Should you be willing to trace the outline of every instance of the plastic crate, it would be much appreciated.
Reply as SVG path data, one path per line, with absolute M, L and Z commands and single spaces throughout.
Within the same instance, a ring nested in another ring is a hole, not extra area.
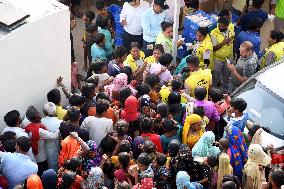
M 115 41 L 115 46 L 122 46 L 123 44 L 123 40 L 120 38 L 116 38 Z
M 124 31 L 123 27 L 120 22 L 120 14 L 122 10 L 123 9 L 119 6 L 114 4 L 110 6 L 106 9 L 113 15 L 115 23 L 115 45 L 117 46 L 121 46 L 123 44 L 122 35 Z
M 108 8 L 107 6 L 107 10 L 113 14 L 113 15 L 116 14 L 120 14 L 122 10 L 123 9 L 119 6 L 114 4 L 112 6 L 111 4 Z

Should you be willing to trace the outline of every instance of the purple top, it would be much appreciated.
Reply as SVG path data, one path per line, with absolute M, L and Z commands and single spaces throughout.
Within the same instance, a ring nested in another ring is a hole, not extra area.
M 206 118 L 207 116 L 209 120 L 213 120 L 213 121 L 217 122 L 221 119 L 220 118 L 219 114 L 213 102 L 209 101 L 200 101 L 196 100 L 195 102 L 195 106 L 197 107 L 199 106 L 203 107 Z

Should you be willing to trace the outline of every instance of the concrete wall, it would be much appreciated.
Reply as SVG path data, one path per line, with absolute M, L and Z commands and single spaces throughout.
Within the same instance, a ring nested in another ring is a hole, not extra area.
M 8 111 L 15 109 L 19 110 L 22 117 L 29 105 L 34 105 L 41 111 L 44 104 L 47 100 L 46 95 L 49 90 L 56 87 L 56 78 L 60 76 L 64 76 L 64 81 L 70 89 L 71 64 L 70 61 L 70 15 L 67 7 L 63 6 L 54 10 L 50 9 L 43 13 L 37 10 L 44 10 L 44 3 L 58 6 L 57 2 L 52 4 L 52 1 L 42 0 L 37 2 L 34 0 L 25 0 L 23 9 L 27 12 L 31 11 L 31 16 L 27 23 L 9 34 L 0 40 L 0 79 L 1 83 L 0 88 L 0 132 L 5 126 L 3 118 Z M 19 0 L 12 0 L 12 3 L 23 2 Z M 32 15 L 33 12 L 38 14 Z M 30 7 L 26 6 L 30 3 Z

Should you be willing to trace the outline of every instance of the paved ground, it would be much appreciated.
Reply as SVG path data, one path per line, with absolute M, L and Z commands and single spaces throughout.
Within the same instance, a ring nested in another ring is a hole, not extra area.
M 85 75 L 85 72 L 82 71 L 83 65 L 84 64 L 83 59 L 83 52 L 82 43 L 81 41 L 84 28 L 84 24 L 81 18 L 76 18 L 77 25 L 72 32 L 73 33 L 74 41 L 74 45 L 76 61 L 79 63 L 79 72 L 84 75 Z M 261 30 L 262 44 L 261 49 L 266 48 L 268 44 L 267 45 L 267 40 L 269 33 L 274 27 L 274 26 L 271 22 L 267 21 L 266 21 L 263 26 Z M 81 6 L 80 9 L 83 13 L 84 10 L 90 9 L 94 11 L 96 11 L 95 4 L 95 0 L 94 1 L 90 0 L 82 0 Z M 268 2 L 270 1 L 265 1 L 265 3 L 263 9 L 268 10 Z M 108 4 L 112 4 L 112 2 L 118 2 L 114 0 L 107 0 Z M 87 8 L 87 1 L 91 2 L 89 8 Z

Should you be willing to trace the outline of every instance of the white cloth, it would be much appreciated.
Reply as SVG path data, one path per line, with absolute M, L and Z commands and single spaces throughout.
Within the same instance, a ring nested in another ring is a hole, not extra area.
M 140 3 L 141 4 L 137 7 L 134 7 L 132 6 L 127 2 L 124 3 L 120 17 L 121 20 L 126 20 L 126 24 L 127 23 L 124 27 L 124 30 L 128 33 L 132 35 L 141 35 L 143 31 L 141 24 L 141 17 L 143 12 L 150 7 L 150 4 L 148 2 L 141 0 Z
M 19 127 L 10 127 L 8 126 L 4 128 L 2 132 L 2 134 L 8 131 L 10 131 L 16 133 L 16 138 L 22 137 L 22 136 L 30 138 L 29 137 L 28 135 L 25 131 L 25 130 Z
M 99 79 L 98 84 L 100 85 L 105 84 L 103 83 L 111 78 L 107 73 L 98 74 L 94 73 L 91 77 L 92 78 L 98 77 Z
M 174 16 L 175 4 L 175 0 L 166 0 L 166 3 L 169 7 L 170 8 L 166 10 L 166 16 L 165 21 L 172 23 L 174 22 Z M 185 4 L 184 0 L 178 0 L 178 9 L 180 9 L 185 6 Z M 182 13 L 183 12 L 179 13 L 182 14 Z
M 58 170 L 58 163 L 59 146 L 59 142 L 58 138 L 54 139 L 49 139 L 45 140 L 45 146 L 47 157 L 48 164 L 49 168 L 50 168 L 56 171 Z M 52 132 L 56 132 L 59 130 L 60 124 L 63 121 L 61 120 L 60 120 L 56 117 L 48 117 L 48 116 L 41 119 L 41 123 L 45 126 L 48 131 Z
M 95 141 L 98 146 L 100 146 L 101 142 L 101 141 L 107 134 L 113 130 L 113 121 L 110 119 L 102 117 L 103 118 L 99 118 L 92 116 L 88 116 L 90 117 L 85 118 L 81 126 L 82 129 L 86 129 L 89 133 L 89 139 Z

